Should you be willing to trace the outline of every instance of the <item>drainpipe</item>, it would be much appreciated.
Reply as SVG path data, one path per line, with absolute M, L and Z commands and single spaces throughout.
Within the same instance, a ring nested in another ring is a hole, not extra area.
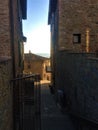
M 14 42 L 14 21 L 13 8 L 13 0 L 9 0 L 9 10 L 10 24 L 10 34 L 11 44 L 11 48 L 12 62 L 13 76 L 14 79 L 16 77 L 15 64 L 15 55 Z

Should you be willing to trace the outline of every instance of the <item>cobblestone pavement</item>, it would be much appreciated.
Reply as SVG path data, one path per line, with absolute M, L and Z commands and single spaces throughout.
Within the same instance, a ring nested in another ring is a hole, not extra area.
M 48 82 L 43 83 L 45 82 L 42 82 L 41 87 L 41 130 L 77 130 L 74 127 L 73 123 L 70 118 L 70 117 L 67 112 L 63 115 L 57 106 L 54 100 L 53 96 L 50 92 L 48 84 L 49 82 L 47 83 Z

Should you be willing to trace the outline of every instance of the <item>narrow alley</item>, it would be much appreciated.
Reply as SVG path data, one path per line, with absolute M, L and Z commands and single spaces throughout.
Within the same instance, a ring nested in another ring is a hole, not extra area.
M 98 0 L 4 0 L 0 0 L 0 19 L 1 17 L 0 26 L 0 85 L 0 130 L 98 130 Z
M 43 81 L 41 81 L 40 90 L 40 97 L 41 95 L 40 103 L 41 101 L 40 106 L 40 116 L 41 116 L 40 120 L 40 124 L 41 130 L 91 130 L 95 129 L 93 130 L 98 130 L 98 125 L 93 123 L 94 122 L 91 122 L 75 115 L 71 113 L 70 112 L 70 111 L 66 109 L 63 112 L 57 104 L 55 100 L 55 96 L 51 93 L 49 86 L 50 82 L 46 80 Z
M 26 89 L 26 92 L 30 92 L 27 94 L 29 94 L 27 98 L 27 96 L 25 96 L 23 115 L 23 119 L 22 121 L 23 125 L 24 126 L 20 125 L 23 130 L 76 130 L 73 122 L 68 113 L 69 112 L 62 113 L 56 103 L 54 97 L 51 93 L 49 88 L 49 84 L 50 82 L 46 80 L 42 81 L 41 81 L 40 87 L 39 85 L 36 85 L 34 89 L 34 93 L 32 93 L 33 91 L 33 86 L 32 86 L 31 90 L 28 85 L 28 87 L 29 89 Z M 30 91 L 27 91 L 28 90 Z M 17 128 L 18 130 L 18 127 Z
M 13 83 L 17 86 L 14 88 L 14 92 L 16 92 L 14 96 L 14 118 L 14 129 L 12 130 L 92 130 L 94 127 L 94 130 L 98 130 L 98 126 L 92 123 L 80 118 L 81 117 L 76 117 L 75 115 L 71 114 L 69 110 L 64 108 L 64 112 L 63 109 L 61 109 L 59 105 L 58 106 L 55 100 L 55 95 L 51 93 L 49 85 L 50 85 L 50 81 L 46 80 L 38 80 L 38 76 L 40 75 L 30 75 L 32 76 L 28 76 L 20 78 L 13 80 Z M 17 93 L 18 92 L 20 93 Z
M 67 112 L 64 114 L 62 114 L 59 108 L 56 104 L 54 100 L 54 98 L 52 94 L 51 94 L 49 89 L 49 85 L 48 81 L 44 81 L 46 82 L 41 82 L 41 130 L 75 130 L 73 123 L 70 117 Z

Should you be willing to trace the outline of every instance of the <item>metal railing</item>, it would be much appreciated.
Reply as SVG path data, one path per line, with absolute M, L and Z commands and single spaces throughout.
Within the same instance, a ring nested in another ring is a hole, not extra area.
M 25 75 L 19 76 L 19 77 L 12 80 L 11 79 L 11 83 L 13 87 L 13 126 L 14 126 L 13 130 L 40 130 L 40 75 L 38 74 L 36 74 L 31 75 Z

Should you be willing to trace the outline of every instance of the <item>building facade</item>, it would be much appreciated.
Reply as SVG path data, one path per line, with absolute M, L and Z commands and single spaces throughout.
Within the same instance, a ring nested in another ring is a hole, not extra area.
M 97 0 L 90 0 L 82 1 L 78 0 L 76 1 L 68 0 L 70 1 L 64 0 L 50 0 L 49 7 L 48 24 L 50 25 L 51 35 L 51 59 L 52 77 L 52 81 L 54 85 L 52 86 L 55 86 L 55 76 L 57 61 L 56 63 L 57 58 L 57 54 L 63 51 L 71 52 L 76 53 L 97 53 L 98 43 L 98 4 Z
M 13 108 L 13 86 L 10 81 L 14 78 L 18 76 L 23 70 L 23 43 L 25 39 L 24 35 L 23 37 L 22 26 L 22 19 L 26 19 L 26 9 L 27 3 L 26 5 L 26 0 L 6 0 L 4 1 L 0 0 L 0 40 L 0 94 L 0 130 L 10 130 L 14 129 Z
M 98 99 L 97 95 L 97 89 L 96 84 L 98 84 L 97 72 L 98 70 L 97 68 L 98 64 L 98 59 L 96 58 L 98 49 L 98 1 L 96 0 L 84 0 L 86 1 L 78 0 L 50 0 L 49 9 L 48 24 L 50 25 L 51 33 L 51 57 L 52 79 L 52 85 L 55 91 L 56 99 L 60 101 L 61 101 L 61 105 L 62 106 L 68 106 L 69 111 L 73 114 L 80 118 L 85 119 L 85 121 L 92 122 L 95 124 L 98 124 L 98 113 L 96 110 L 98 109 L 97 100 Z M 95 125 L 86 124 L 82 124 L 80 120 L 79 121 L 79 126 L 76 128 L 82 130 L 86 129 L 91 130 L 89 129 L 94 129 L 96 130 Z M 63 98 L 62 102 L 61 100 Z
M 35 54 L 30 53 L 26 53 L 28 54 L 25 54 L 24 61 L 24 74 L 40 74 L 41 78 L 41 80 L 51 80 L 51 74 L 48 70 L 49 67 L 50 69 L 50 58 L 43 57 Z
M 53 0 L 55 1 L 50 0 L 49 15 L 49 24 L 51 24 L 51 28 L 52 36 L 56 38 L 53 38 L 52 40 L 52 44 L 56 44 L 56 46 L 55 48 L 60 51 L 65 50 L 71 50 L 77 52 L 96 52 L 98 47 L 98 4 L 97 0 L 90 0 L 82 1 L 78 0 L 76 1 L 68 0 L 70 1 L 64 0 Z
M 3 2 L 3 1 L 0 2 L 1 4 L 0 8 L 1 16 L 0 14 L 0 19 L 2 19 L 0 23 L 0 29 L 1 27 L 0 36 L 0 43 L 1 41 L 0 48 L 0 56 L 6 57 L 10 57 L 12 59 L 13 65 L 13 69 L 14 77 L 18 75 L 18 73 L 20 73 L 22 72 L 21 67 L 22 69 L 21 65 L 23 61 L 22 59 L 23 55 L 23 44 L 24 38 L 22 30 L 22 19 L 26 19 L 26 0 L 15 0 L 17 1 L 11 0 L 7 0 Z

